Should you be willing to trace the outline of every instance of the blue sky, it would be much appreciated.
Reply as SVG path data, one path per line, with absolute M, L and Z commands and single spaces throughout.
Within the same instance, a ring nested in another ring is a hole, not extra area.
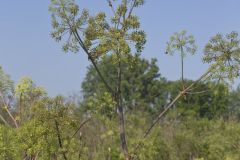
M 0 64 L 6 73 L 10 74 L 11 78 L 16 82 L 23 76 L 30 76 L 37 84 L 46 88 L 50 95 L 62 94 L 67 95 L 73 92 L 80 90 L 80 86 L 86 72 L 86 67 L 90 64 L 82 51 L 77 54 L 64 54 L 61 49 L 61 45 L 53 41 L 50 36 L 51 26 L 50 14 L 48 11 L 48 7 L 50 0 L 2 0 L 0 3 Z M 209 38 L 218 33 L 227 33 L 234 30 L 240 32 L 240 0 L 201 0 L 197 1 L 191 0 L 147 0 L 146 4 L 135 12 L 139 15 L 142 24 L 142 28 L 147 32 L 147 43 L 142 56 L 146 58 L 157 58 L 161 74 L 172 81 L 180 77 L 180 65 L 179 56 L 170 57 L 163 54 L 166 46 L 166 42 L 173 33 L 180 30 L 185 29 L 194 35 L 198 46 L 198 52 L 196 56 L 191 56 L 186 58 L 185 71 L 185 77 L 191 79 L 196 79 L 206 70 L 207 66 L 202 64 L 201 59 L 203 47 L 208 42 Z M 81 8 L 88 8 L 90 12 L 95 13 L 100 10 L 109 12 L 105 0 L 77 0 Z

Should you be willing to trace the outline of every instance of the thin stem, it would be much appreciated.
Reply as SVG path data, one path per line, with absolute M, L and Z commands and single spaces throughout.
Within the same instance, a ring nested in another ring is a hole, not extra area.
M 161 112 L 158 116 L 153 122 L 151 126 L 147 129 L 143 137 L 145 139 L 148 135 L 152 129 L 157 123 L 166 112 L 175 104 L 180 97 L 183 97 L 181 96 L 185 93 L 183 92 L 184 91 L 180 92 L 179 93 L 172 102 L 167 105 L 163 112 Z
M 185 92 L 188 94 L 193 94 L 191 95 L 196 94 L 202 94 L 208 92 L 210 90 L 206 90 L 204 91 L 192 92 Z
M 78 42 L 81 47 L 85 52 L 87 55 L 89 60 L 90 60 L 98 74 L 100 78 L 107 88 L 110 93 L 111 93 L 113 97 L 115 97 L 115 93 L 111 87 L 110 86 L 105 79 L 97 66 L 96 62 L 94 60 L 94 58 L 93 58 L 84 44 L 76 28 L 72 28 L 74 27 L 71 25 L 69 18 L 68 20 L 66 13 L 65 15 L 65 10 L 63 7 L 63 9 L 66 19 L 65 18 L 67 25 L 68 25 L 70 29 L 70 34 L 71 32 L 74 36 L 77 41 L 78 39 Z M 63 3 L 62 5 L 64 6 Z
M 91 120 L 91 118 L 89 118 L 87 119 L 81 123 L 79 127 L 72 136 L 71 139 L 78 133 L 85 124 Z
M 113 13 L 115 16 L 116 13 L 111 0 L 107 0 L 107 2 Z
M 10 126 L 7 121 L 6 121 L 2 115 L 0 115 L 0 119 L 8 126 Z
M 130 17 L 136 4 L 136 0 L 133 0 L 133 3 L 130 9 L 128 16 L 128 19 Z
M 13 121 L 16 128 L 18 128 L 19 127 L 16 120 L 15 119 L 7 107 L 9 106 L 5 106 L 5 109 L 10 117 Z
M 22 116 L 22 105 L 23 107 L 22 102 L 22 93 L 20 93 L 19 104 L 19 116 L 18 114 L 19 118 L 19 124 L 21 124 Z
M 105 85 L 108 90 L 112 95 L 114 97 L 115 97 L 115 93 L 114 90 L 113 90 L 105 79 L 97 66 L 97 65 L 90 53 L 89 53 L 82 40 L 80 36 L 77 31 L 76 29 L 74 32 L 73 31 L 75 37 L 78 41 L 80 45 L 85 52 L 88 56 L 89 59 L 93 65 L 99 76 L 102 81 Z
M 163 108 L 165 108 L 164 111 L 161 112 L 153 122 L 150 127 L 146 130 L 142 138 L 142 140 L 146 139 L 148 135 L 149 135 L 151 131 L 156 125 L 163 116 L 168 112 L 170 108 L 172 108 L 175 103 L 183 96 L 194 86 L 202 80 L 207 77 L 211 75 L 209 75 L 213 70 L 215 68 L 210 68 L 208 71 L 203 74 L 200 78 L 195 81 L 190 85 L 182 91 L 180 92 L 179 93 L 170 103 L 166 105 L 167 106 Z M 135 148 L 135 152 L 140 146 L 139 142 Z
M 184 54 L 183 47 L 181 47 L 181 74 L 182 86 L 183 90 L 185 86 L 184 85 Z
M 6 102 L 4 98 L 2 93 L 1 92 L 0 90 L 0 96 L 4 105 L 4 109 L 6 110 L 10 118 L 11 118 L 14 123 L 15 127 L 18 128 L 18 123 L 17 122 L 9 110 L 8 107 L 9 106 Z
M 56 119 L 55 118 L 55 123 L 57 134 L 59 145 L 60 148 L 63 149 L 62 141 L 60 132 L 59 127 L 59 125 Z M 67 155 L 66 157 L 65 151 L 62 151 L 63 156 L 64 160 L 67 160 Z

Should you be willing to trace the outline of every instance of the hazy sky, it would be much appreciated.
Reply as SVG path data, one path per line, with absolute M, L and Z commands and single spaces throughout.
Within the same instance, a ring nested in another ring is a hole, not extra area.
M 72 92 L 80 90 L 80 85 L 86 72 L 86 67 L 90 64 L 82 51 L 77 54 L 64 54 L 61 49 L 61 45 L 53 41 L 50 36 L 51 26 L 50 14 L 48 11 L 48 6 L 51 0 L 0 0 L 0 64 L 6 73 L 10 74 L 12 79 L 16 82 L 23 76 L 30 76 L 37 84 L 46 88 L 50 95 L 62 94 L 67 95 Z M 139 16 L 142 23 L 142 28 L 147 32 L 147 44 L 142 56 L 146 58 L 157 58 L 161 74 L 172 81 L 180 77 L 180 63 L 179 56 L 170 57 L 163 54 L 166 46 L 166 42 L 173 33 L 180 30 L 185 29 L 194 35 L 199 48 L 197 56 L 186 58 L 185 73 L 185 77 L 191 79 L 196 79 L 206 70 L 207 66 L 202 64 L 201 59 L 203 47 L 209 39 L 218 32 L 225 33 L 236 31 L 240 32 L 240 0 L 147 0 L 146 4 L 136 11 Z M 80 4 L 81 8 L 88 8 L 90 12 L 94 13 L 101 10 L 109 12 L 105 0 L 75 0 Z

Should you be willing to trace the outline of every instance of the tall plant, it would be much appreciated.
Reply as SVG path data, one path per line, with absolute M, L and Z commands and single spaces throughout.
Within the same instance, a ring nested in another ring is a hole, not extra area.
M 105 85 L 112 97 L 116 102 L 119 119 L 119 126 L 120 130 L 119 132 L 121 147 L 126 159 L 129 159 L 129 155 L 128 150 L 125 132 L 124 114 L 124 110 L 121 86 L 122 88 L 122 62 L 124 61 L 130 63 L 131 55 L 140 54 L 143 49 L 145 42 L 145 33 L 140 28 L 140 23 L 138 17 L 133 14 L 134 9 L 144 4 L 144 0 L 122 0 L 118 3 L 111 0 L 107 0 L 108 5 L 112 11 L 112 16 L 107 16 L 103 11 L 94 16 L 90 16 L 87 10 L 83 10 L 81 13 L 78 5 L 72 0 L 52 0 L 50 10 L 52 13 L 52 24 L 53 28 L 52 37 L 57 41 L 65 40 L 63 47 L 64 51 L 78 52 L 80 48 L 85 52 L 96 70 L 99 76 Z M 113 59 L 110 63 L 116 63 L 117 67 L 116 84 L 114 88 L 111 87 L 103 76 L 97 65 L 97 60 L 108 54 L 113 54 Z
M 220 80 L 224 82 L 233 82 L 234 79 L 239 77 L 240 75 L 240 40 L 237 32 L 232 32 L 226 35 L 218 34 L 210 39 L 210 40 L 206 45 L 204 51 L 203 62 L 208 63 L 209 63 L 209 67 L 205 73 L 201 75 L 198 79 L 182 90 L 179 93 L 170 103 L 166 105 L 164 111 L 160 113 L 150 126 L 146 131 L 143 137 L 143 139 L 145 139 L 163 116 L 168 112 L 179 99 L 187 94 L 189 94 L 200 81 L 209 80 Z M 140 148 L 138 144 L 136 148 Z
M 181 76 L 183 90 L 184 88 L 184 59 L 188 53 L 193 55 L 196 53 L 197 47 L 195 43 L 195 40 L 193 36 L 191 35 L 187 35 L 187 31 L 184 30 L 178 33 L 177 32 L 173 34 L 170 38 L 169 42 L 167 42 L 167 46 L 166 53 L 172 55 L 176 52 L 180 53 L 181 61 Z

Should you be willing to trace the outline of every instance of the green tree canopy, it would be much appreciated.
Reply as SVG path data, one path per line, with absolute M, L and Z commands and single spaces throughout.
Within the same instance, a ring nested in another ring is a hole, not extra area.
M 134 59 L 134 65 L 130 66 L 126 64 L 123 64 L 123 70 L 122 91 L 125 109 L 140 109 L 151 111 L 156 111 L 160 109 L 166 102 L 166 98 L 167 96 L 165 91 L 166 85 L 166 79 L 159 74 L 159 69 L 157 65 L 157 59 L 147 60 L 136 56 Z M 104 85 L 100 80 L 98 76 L 96 71 L 94 70 L 93 66 L 89 66 L 87 72 L 86 76 L 82 84 L 82 93 L 85 100 L 96 93 L 101 94 L 107 91 L 106 87 Z M 109 63 L 110 59 L 112 59 L 112 56 L 106 56 L 103 60 L 98 63 L 98 65 L 110 86 L 114 87 L 116 82 L 114 80 L 116 75 L 117 69 L 117 64 Z

